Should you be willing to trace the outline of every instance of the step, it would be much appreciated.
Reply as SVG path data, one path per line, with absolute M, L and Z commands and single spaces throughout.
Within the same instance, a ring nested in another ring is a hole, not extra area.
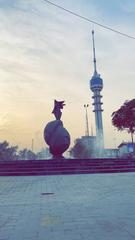
M 24 171 L 19 172 L 19 171 L 10 172 L 6 171 L 8 172 L 0 172 L 0 176 L 27 176 L 44 175 L 58 175 L 75 174 L 87 174 L 110 173 L 118 173 L 131 172 L 135 172 L 135 168 L 127 168 L 123 169 L 119 168 L 115 169 L 111 168 L 113 169 L 108 169 L 104 168 L 106 169 L 91 169 L 91 170 L 89 169 L 85 170 L 87 169 L 74 170 L 70 170 L 62 171 L 64 170 L 58 171 L 53 170 L 55 171 L 50 170 L 52 171 L 28 171 L 28 172 L 26 171 L 22 172 Z
M 46 166 L 41 167 L 35 166 L 37 167 L 24 167 L 20 168 L 14 167 L 15 168 L 11 167 L 13 168 L 6 167 L 4 168 L 0 168 L 0 172 L 8 171 L 9 172 L 15 172 L 19 171 L 19 172 L 40 171 L 59 171 L 63 170 L 61 171 L 72 170 L 85 170 L 98 169 L 96 170 L 101 169 L 113 169 L 111 168 L 115 169 L 120 168 L 120 169 L 129 168 L 135 168 L 135 165 L 128 165 L 130 166 L 124 165 L 115 165 L 111 164 L 113 165 L 109 165 L 103 166 L 105 165 L 100 165 L 84 166 L 86 165 L 82 166 L 51 166 L 47 167 L 49 166 L 44 167 Z

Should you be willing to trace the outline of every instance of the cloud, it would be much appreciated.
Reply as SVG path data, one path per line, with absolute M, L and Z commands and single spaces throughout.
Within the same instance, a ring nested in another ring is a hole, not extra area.
M 67 105 L 63 113 L 63 118 L 65 125 L 71 133 L 73 138 L 84 134 L 85 122 L 83 104 L 88 102 L 92 103 L 91 98 L 92 94 L 89 89 L 89 80 L 93 73 L 91 30 L 93 26 L 73 16 L 46 4 L 42 1 L 33 1 L 20 0 L 16 1 L 9 1 L 9 5 L 3 2 L 0 11 L 0 74 L 1 116 L 8 112 L 7 121 L 12 123 L 10 127 L 5 124 L 8 134 L 3 132 L 2 138 L 7 137 L 11 142 L 12 138 L 13 129 L 20 129 L 14 137 L 14 142 L 19 140 L 21 135 L 23 140 L 23 144 L 28 146 L 31 137 L 37 129 L 42 129 L 44 121 L 46 123 L 52 119 L 51 110 L 55 98 L 66 100 Z M 113 131 L 111 127 L 111 114 L 126 98 L 134 96 L 134 64 L 135 60 L 134 51 L 134 41 L 126 39 L 108 31 L 103 30 L 99 27 L 95 27 L 97 58 L 98 70 L 101 74 L 104 80 L 104 120 L 105 132 L 108 125 L 111 131 L 106 132 L 106 139 L 109 139 Z M 84 5 L 81 1 L 54 1 L 60 4 L 79 13 L 100 21 L 103 16 L 105 5 L 101 10 L 95 3 L 86 0 Z M 129 24 L 122 21 L 118 27 L 124 31 L 128 30 Z M 90 106 L 90 123 L 94 124 L 94 116 L 92 116 L 92 106 Z M 134 25 L 130 26 L 131 34 L 134 34 Z M 106 16 L 103 17 L 105 22 Z M 29 137 L 27 135 L 28 131 Z

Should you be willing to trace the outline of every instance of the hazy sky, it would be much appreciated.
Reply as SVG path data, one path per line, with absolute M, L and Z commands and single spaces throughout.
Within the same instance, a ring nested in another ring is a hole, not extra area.
M 94 114 L 92 111 L 92 93 L 89 88 L 89 81 L 93 73 L 93 62 L 91 30 L 94 26 L 96 42 L 97 68 L 104 82 L 104 88 L 102 92 L 103 98 L 103 120 L 105 139 L 105 146 L 112 147 L 119 144 L 122 140 L 130 140 L 129 134 L 117 132 L 111 124 L 111 114 L 121 106 L 125 100 L 129 100 L 135 97 L 135 40 L 129 39 L 84 21 L 50 5 L 41 0 L 0 0 L 0 102 L 1 106 L 0 111 L 0 141 L 7 140 L 13 145 L 19 144 L 21 148 L 26 147 L 31 148 L 32 137 L 34 140 L 34 149 L 37 150 L 44 146 L 43 133 L 44 128 L 47 122 L 54 119 L 51 113 L 54 99 L 66 101 L 66 106 L 63 110 L 63 114 L 62 119 L 65 126 L 71 134 L 72 142 L 78 137 L 85 134 L 85 114 L 83 105 L 89 102 L 89 125 L 92 125 L 95 133 L 95 123 Z M 135 0 L 73 0 L 53 0 L 53 2 L 87 17 L 94 20 L 131 35 L 135 36 Z

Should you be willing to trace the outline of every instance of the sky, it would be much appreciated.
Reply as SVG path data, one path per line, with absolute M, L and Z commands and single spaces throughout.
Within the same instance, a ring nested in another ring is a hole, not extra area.
M 119 132 L 112 126 L 111 119 L 111 114 L 121 106 L 125 100 L 129 100 L 135 98 L 135 72 L 134 68 L 135 56 L 135 40 L 124 37 L 78 18 L 55 7 L 41 0 L 0 0 L 0 102 L 1 106 L 0 111 L 0 142 L 6 140 L 12 145 L 19 145 L 20 149 L 26 147 L 31 149 L 32 139 L 34 139 L 34 152 L 45 146 L 43 135 L 44 128 L 48 122 L 54 120 L 52 113 L 54 99 L 61 100 L 65 100 L 66 105 L 63 110 L 62 120 L 66 129 L 68 130 L 71 136 L 71 146 L 75 139 L 85 134 L 85 113 L 84 104 L 89 104 L 88 112 L 89 126 L 95 132 L 95 121 L 92 103 L 92 93 L 89 87 L 89 82 L 93 74 L 93 64 L 92 41 L 91 30 L 95 29 L 95 34 L 97 65 L 98 72 L 100 73 L 104 83 L 104 87 L 102 91 L 103 99 L 103 118 L 105 146 L 110 148 L 118 146 L 123 140 L 130 141 L 130 136 L 125 132 Z M 134 26 L 135 18 L 135 0 L 99 0 L 53 0 L 54 3 L 100 23 L 133 36 L 135 36 L 135 30 Z

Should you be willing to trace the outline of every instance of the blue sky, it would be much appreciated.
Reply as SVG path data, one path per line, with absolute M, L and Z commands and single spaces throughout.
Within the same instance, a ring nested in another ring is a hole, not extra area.
M 95 129 L 94 113 L 92 111 L 92 93 L 89 89 L 89 81 L 93 74 L 91 30 L 94 26 L 96 42 L 97 64 L 98 70 L 104 81 L 104 88 L 102 92 L 104 106 L 103 118 L 105 137 L 105 144 L 108 148 L 118 144 L 123 140 L 128 140 L 131 138 L 125 133 L 117 133 L 112 126 L 111 121 L 111 113 L 119 108 L 124 101 L 135 97 L 135 72 L 134 68 L 135 56 L 135 40 L 126 38 L 88 23 L 80 19 L 62 11 L 46 3 L 42 0 L 22 0 L 0 1 L 0 99 L 1 103 L 0 116 L 0 141 L 7 139 L 12 144 L 18 144 L 22 147 L 31 147 L 31 139 L 34 138 L 34 146 L 36 150 L 44 146 L 43 135 L 43 130 L 47 122 L 54 119 L 51 113 L 54 99 L 65 100 L 67 105 L 63 110 L 63 121 L 65 126 L 71 134 L 72 143 L 77 136 L 85 135 L 85 117 L 83 105 L 89 102 L 89 124 Z M 54 0 L 53 2 L 87 17 L 93 20 L 117 29 L 131 35 L 135 36 L 134 21 L 135 23 L 135 2 L 130 0 L 120 1 L 108 1 L 80 0 L 70 1 Z

